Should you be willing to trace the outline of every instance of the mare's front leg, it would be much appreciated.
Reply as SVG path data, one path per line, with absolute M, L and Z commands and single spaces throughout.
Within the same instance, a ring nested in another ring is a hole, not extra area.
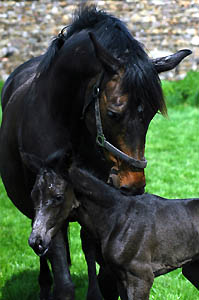
M 102 298 L 98 283 L 96 271 L 96 247 L 95 243 L 92 238 L 90 238 L 87 232 L 82 228 L 81 229 L 81 234 L 80 232 L 82 247 L 85 257 L 87 263 L 88 273 L 88 283 L 87 300 L 102 300 Z
M 105 300 L 116 300 L 120 297 L 119 296 L 117 285 L 117 280 L 115 276 L 108 267 L 100 266 L 100 268 L 98 276 L 98 281 L 99 285 L 102 295 Z
M 47 258 L 45 257 L 40 257 L 40 272 L 38 280 L 39 280 L 40 290 L 40 300 L 50 300 L 52 299 L 51 294 L 51 286 L 52 288 L 53 281 L 49 267 L 47 262 Z
M 67 261 L 67 256 L 65 240 L 62 231 L 60 230 L 53 239 L 52 242 L 49 252 L 48 256 L 52 267 L 52 270 L 54 278 L 54 283 L 53 300 L 73 300 L 75 299 L 75 295 L 74 286 L 72 282 Z
M 189 264 L 182 267 L 182 274 L 196 287 L 199 291 L 199 261 L 197 260 Z

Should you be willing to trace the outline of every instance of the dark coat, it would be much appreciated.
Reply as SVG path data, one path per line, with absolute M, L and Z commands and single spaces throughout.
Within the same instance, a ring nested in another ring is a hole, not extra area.
M 135 196 L 125 196 L 118 190 L 109 186 L 86 172 L 79 169 L 72 169 L 71 176 L 75 188 L 85 196 L 78 195 L 80 205 L 77 211 L 77 217 L 79 222 L 86 230 L 90 234 L 100 250 L 102 256 L 101 263 L 108 267 L 117 281 L 121 299 L 149 299 L 149 292 L 155 277 L 166 273 L 180 267 L 185 267 L 185 273 L 187 266 L 196 266 L 199 255 L 199 199 L 174 199 L 170 200 L 151 194 L 146 194 Z

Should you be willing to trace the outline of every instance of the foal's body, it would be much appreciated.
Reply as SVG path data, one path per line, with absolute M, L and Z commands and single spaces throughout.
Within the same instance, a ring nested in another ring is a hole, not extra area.
M 149 298 L 150 289 L 153 283 L 154 277 L 164 274 L 174 269 L 188 265 L 194 261 L 196 267 L 199 256 L 199 199 L 180 199 L 170 200 L 149 194 L 128 197 L 123 195 L 118 191 L 84 172 L 76 169 L 71 172 L 73 182 L 75 186 L 85 197 L 79 197 L 81 204 L 77 211 L 77 217 L 78 221 L 89 233 L 98 246 L 102 256 L 99 262 L 107 268 L 111 270 L 113 278 L 117 281 L 117 285 L 121 299 L 128 299 L 145 300 Z

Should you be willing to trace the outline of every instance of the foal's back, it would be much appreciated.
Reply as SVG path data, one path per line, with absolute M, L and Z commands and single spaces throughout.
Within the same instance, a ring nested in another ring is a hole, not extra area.
M 89 224 L 92 231 L 97 231 L 100 236 L 102 248 L 105 256 L 111 257 L 116 263 L 120 262 L 122 265 L 129 264 L 132 259 L 141 259 L 143 263 L 152 263 L 154 273 L 159 274 L 167 272 L 178 267 L 199 253 L 199 199 L 167 199 L 151 194 L 146 194 L 135 196 L 125 196 L 121 192 L 101 181 L 87 172 L 79 169 L 74 169 L 70 174 L 75 187 L 85 196 L 82 201 L 84 207 L 84 211 L 90 219 Z M 125 255 L 125 253 L 130 253 L 130 255 Z

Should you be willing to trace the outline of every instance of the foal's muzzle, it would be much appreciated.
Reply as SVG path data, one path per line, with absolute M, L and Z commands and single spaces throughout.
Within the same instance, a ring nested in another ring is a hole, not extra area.
M 49 248 L 49 242 L 48 244 L 43 241 L 41 237 L 37 237 L 33 235 L 35 234 L 31 234 L 29 238 L 28 242 L 30 246 L 39 257 L 43 256 L 48 252 Z

